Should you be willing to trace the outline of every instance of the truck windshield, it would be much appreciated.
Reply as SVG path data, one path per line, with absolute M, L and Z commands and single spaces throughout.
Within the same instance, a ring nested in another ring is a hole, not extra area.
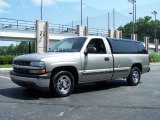
M 81 49 L 86 39 L 86 37 L 77 37 L 73 38 L 67 38 L 62 40 L 55 44 L 51 50 L 51 52 L 79 52 Z

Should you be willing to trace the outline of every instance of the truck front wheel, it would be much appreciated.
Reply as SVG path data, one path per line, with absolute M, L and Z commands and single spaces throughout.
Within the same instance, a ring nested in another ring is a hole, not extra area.
M 127 81 L 130 86 L 134 86 L 138 85 L 139 81 L 140 83 L 140 78 L 141 74 L 139 68 L 137 67 L 133 67 L 135 68 L 132 68 L 129 75 L 127 79 Z
M 66 71 L 60 71 L 58 72 L 52 76 L 50 84 L 50 89 L 51 93 L 57 95 L 59 97 L 64 97 L 70 95 L 70 94 L 73 90 L 74 86 L 74 78 L 73 76 L 70 72 Z

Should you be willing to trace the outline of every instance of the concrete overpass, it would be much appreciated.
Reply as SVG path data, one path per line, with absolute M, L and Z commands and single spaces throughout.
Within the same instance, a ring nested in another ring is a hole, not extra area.
M 41 21 L 35 21 L 37 22 L 30 21 L 18 20 L 12 19 L 0 18 L 0 41 L 22 41 L 35 42 L 36 46 L 35 48 L 36 52 L 44 52 L 49 50 L 49 48 L 51 48 L 54 43 L 64 38 L 77 36 L 82 35 L 98 35 L 108 37 L 108 30 L 102 29 L 90 28 L 79 26 L 68 25 L 52 24 L 47 23 L 49 22 Z M 149 44 L 149 51 L 152 52 L 154 51 L 155 47 L 155 45 L 153 44 Z M 160 45 L 159 48 L 159 53 L 160 51 Z M 117 31 L 116 34 L 118 34 Z
M 64 38 L 77 36 L 86 34 L 85 29 L 87 27 L 69 25 L 51 24 L 47 23 L 49 22 L 41 21 L 35 21 L 37 22 L 29 21 L 19 20 L 3 18 L 0 18 L 0 42 L 1 40 L 6 41 L 24 41 L 35 42 L 36 44 L 36 48 L 35 48 L 37 52 L 44 52 L 48 50 L 54 43 Z M 91 35 L 95 35 L 108 36 L 107 30 L 101 29 L 89 28 L 87 34 Z
M 16 29 L 18 30 L 3 29 L 0 29 L 0 40 L 7 41 L 35 41 L 36 39 L 36 31 L 20 30 Z M 63 33 L 65 34 L 61 33 L 57 34 L 50 33 L 49 36 L 49 45 L 51 45 L 55 42 L 67 37 L 79 36 L 76 34 L 69 34 Z

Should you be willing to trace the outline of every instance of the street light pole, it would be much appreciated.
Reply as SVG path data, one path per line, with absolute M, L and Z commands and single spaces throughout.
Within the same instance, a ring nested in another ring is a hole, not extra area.
M 82 25 L 82 19 L 83 13 L 82 6 L 83 8 L 82 3 L 83 5 L 82 0 L 81 1 L 81 27 Z
M 135 15 L 134 6 L 134 1 L 132 1 L 133 3 L 133 36 L 134 34 L 134 13 Z
M 108 11 L 108 32 L 110 29 L 110 13 Z
M 89 20 L 87 15 L 87 30 L 88 28 L 89 24 Z
M 152 11 L 154 12 L 150 12 L 154 15 L 155 15 L 155 35 L 154 36 L 156 40 L 157 27 L 156 24 L 156 18 L 157 12 L 156 11 Z
M 41 0 L 41 20 L 43 20 L 43 0 Z
M 137 29 L 137 19 L 136 14 L 137 16 L 137 11 L 136 0 L 135 2 L 135 32 Z
M 135 29 L 134 31 L 135 27 L 136 17 L 136 0 L 129 0 L 127 1 L 133 4 L 133 13 L 132 11 L 133 17 L 133 38 L 134 36 Z
M 115 9 L 113 9 L 113 28 L 115 31 Z

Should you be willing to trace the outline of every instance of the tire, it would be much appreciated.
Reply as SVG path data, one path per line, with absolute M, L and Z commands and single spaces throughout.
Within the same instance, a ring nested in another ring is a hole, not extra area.
M 72 74 L 70 72 L 66 71 L 60 71 L 58 72 L 52 76 L 50 84 L 50 90 L 52 94 L 57 96 L 60 97 L 65 97 L 70 95 L 74 88 L 74 78 Z
M 140 81 L 141 73 L 138 67 L 133 67 L 135 68 L 132 68 L 129 75 L 127 79 L 127 81 L 130 86 L 134 86 L 138 85 Z

